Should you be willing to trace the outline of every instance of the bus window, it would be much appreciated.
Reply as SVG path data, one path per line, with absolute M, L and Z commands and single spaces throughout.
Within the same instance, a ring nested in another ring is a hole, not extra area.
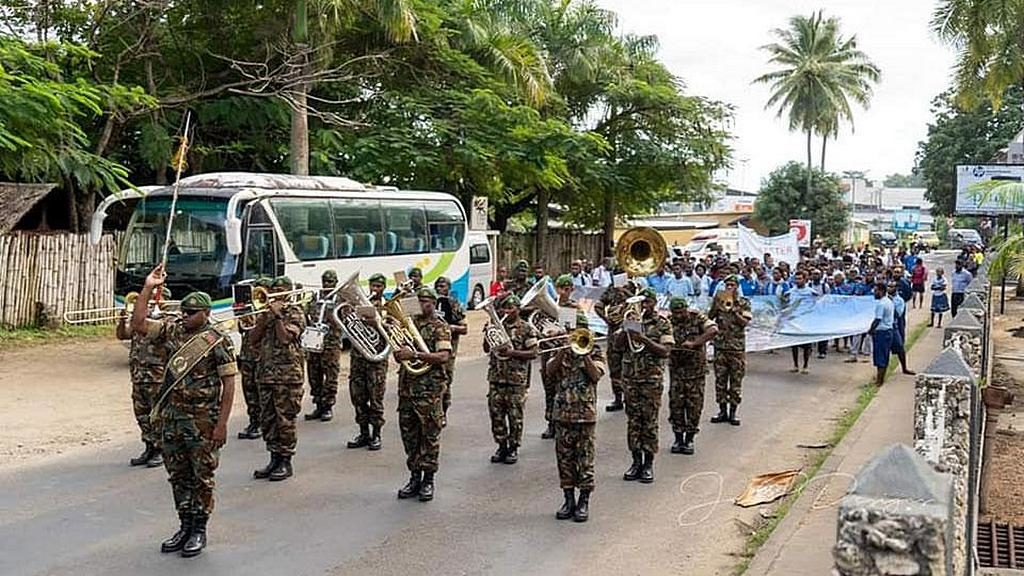
M 389 205 L 385 203 L 384 207 L 385 221 L 385 232 L 383 236 L 385 254 L 403 254 L 422 253 L 428 251 L 426 219 L 421 205 Z
M 270 201 L 285 238 L 289 243 L 298 259 L 302 261 L 324 260 L 334 257 L 333 242 L 334 233 L 328 203 L 323 200 L 296 198 L 279 198 Z
M 379 255 L 384 254 L 384 244 L 379 240 L 382 236 L 382 217 L 379 200 L 351 199 L 331 200 L 335 231 L 335 244 L 337 248 L 337 254 L 339 258 Z
M 460 209 L 454 202 L 426 202 L 425 206 L 430 238 L 430 250 L 435 251 L 455 251 L 462 245 L 465 229 L 465 223 Z

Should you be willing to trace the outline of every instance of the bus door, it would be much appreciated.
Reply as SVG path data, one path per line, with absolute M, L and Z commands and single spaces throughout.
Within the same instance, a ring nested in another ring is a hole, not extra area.
M 250 203 L 246 208 L 245 225 L 245 239 L 243 261 L 240 280 L 254 279 L 261 277 L 276 277 L 284 274 L 284 264 L 280 249 L 276 240 L 276 231 L 261 203 Z

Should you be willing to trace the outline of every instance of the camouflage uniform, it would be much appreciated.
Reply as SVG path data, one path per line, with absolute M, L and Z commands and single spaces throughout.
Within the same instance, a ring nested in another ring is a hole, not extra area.
M 268 322 L 260 343 L 260 361 L 257 373 L 261 411 L 261 431 L 268 450 L 273 454 L 290 457 L 294 455 L 297 442 L 295 419 L 300 410 L 304 392 L 303 355 L 298 334 L 289 342 L 279 341 L 274 326 L 275 319 L 263 319 Z M 296 328 L 299 335 L 305 327 L 305 316 L 301 307 L 290 303 L 284 307 L 280 317 L 285 324 Z
M 698 425 L 703 409 L 705 381 L 707 371 L 706 350 L 704 346 L 694 349 L 675 347 L 670 352 L 670 364 L 669 419 L 676 434 L 689 432 L 695 434 L 699 431 Z M 674 339 L 677 346 L 706 333 L 717 325 L 703 313 L 697 310 L 687 310 L 685 319 L 681 320 L 671 317 Z
M 556 386 L 553 416 L 555 420 L 556 442 L 556 453 L 561 489 L 575 488 L 592 491 L 594 487 L 595 430 L 597 418 L 597 381 L 591 381 L 585 369 L 583 356 L 569 353 L 567 362 L 551 374 Z M 596 345 L 590 355 L 603 376 L 606 370 L 604 355 Z
M 528 278 L 519 279 L 517 278 L 513 278 L 507 283 L 506 288 L 508 292 L 521 298 L 532 286 L 532 284 Z
M 489 361 L 488 380 L 489 384 L 488 403 L 493 439 L 500 445 L 507 445 L 511 448 L 520 446 L 522 436 L 524 408 L 528 387 L 528 375 L 531 369 L 531 361 L 511 358 L 500 360 L 495 352 L 491 351 Z M 511 340 L 512 349 L 519 351 L 529 350 L 536 347 L 538 338 L 536 329 L 520 317 L 515 323 L 506 323 L 504 327 Z
M 623 350 L 616 344 L 616 339 L 612 337 L 621 330 L 621 322 L 613 323 L 606 319 L 609 345 L 608 358 L 608 365 L 613 393 L 621 396 L 624 392 L 622 377 L 622 369 Z M 610 307 L 624 305 L 628 295 L 627 291 L 622 287 L 609 286 L 595 305 L 595 310 L 603 316 Z
M 132 333 L 131 340 L 129 362 L 132 391 L 133 411 L 141 433 L 142 441 L 148 445 L 159 446 L 160 440 L 160 433 L 150 421 L 150 414 L 164 376 L 164 370 L 168 357 L 164 348 L 142 334 Z
M 740 322 L 741 319 L 752 320 L 751 304 L 748 299 L 738 296 L 733 311 L 726 311 L 713 304 L 708 316 L 718 324 L 719 331 L 714 344 L 715 387 L 716 403 L 738 405 L 741 401 L 741 389 L 745 371 L 745 325 Z
M 340 361 L 342 345 L 340 329 L 327 320 L 332 312 L 335 304 L 328 302 L 324 314 L 324 324 L 328 327 L 328 331 L 324 338 L 322 352 L 306 352 L 307 377 L 309 381 L 311 396 L 314 404 L 321 410 L 327 410 L 333 408 L 337 397 L 338 381 L 340 372 Z M 318 299 L 308 303 L 306 310 L 307 323 L 313 325 L 320 323 L 320 311 L 322 300 Z
M 385 422 L 384 411 L 384 398 L 389 361 L 387 356 L 376 362 L 368 360 L 354 346 L 350 352 L 350 368 L 349 383 L 350 399 L 354 409 L 356 422 L 362 427 L 371 425 L 378 429 L 382 428 Z M 383 299 L 370 295 L 370 302 L 379 308 Z
M 432 364 L 429 370 L 419 375 L 410 374 L 401 366 L 399 370 L 399 426 L 404 448 L 407 455 L 407 467 L 412 472 L 425 472 L 432 473 L 437 471 L 440 448 L 440 438 L 444 417 L 442 399 L 447 379 L 445 366 Z M 413 320 L 429 352 L 451 351 L 451 339 L 449 326 L 435 315 L 427 316 L 418 313 Z
M 218 333 L 222 338 L 167 395 L 158 414 L 164 460 L 172 488 L 176 508 L 182 518 L 192 515 L 208 517 L 214 508 L 214 473 L 219 463 L 219 450 L 213 445 L 212 434 L 219 418 L 222 389 L 221 377 L 234 376 L 238 372 L 231 340 L 226 335 Z M 147 320 L 146 336 L 151 346 L 161 348 L 168 359 L 196 333 L 188 333 L 181 321 L 166 321 Z
M 550 423 L 554 423 L 554 401 L 557 389 L 557 382 L 543 370 L 543 366 L 553 353 L 546 353 L 545 350 L 548 349 L 558 348 L 566 343 L 563 341 L 555 340 L 551 341 L 540 343 L 541 378 L 545 396 L 545 420 Z M 558 305 L 562 307 L 578 309 L 578 305 L 574 300 L 570 299 L 566 301 L 559 301 Z M 546 335 L 540 334 L 542 338 Z M 543 312 L 537 311 L 538 314 Z
M 241 386 L 246 407 L 249 421 L 258 425 L 260 421 L 260 404 L 259 391 L 256 376 L 257 369 L 259 362 L 259 347 L 251 334 L 251 330 L 241 330 L 241 343 L 237 361 L 241 382 Z
M 665 359 L 646 349 L 639 353 L 634 352 L 627 344 L 623 349 L 622 362 L 622 376 L 625 381 L 626 411 L 628 422 L 628 446 L 631 451 L 643 451 L 654 455 L 658 450 L 658 417 L 663 389 Z M 668 319 L 655 313 L 645 313 L 642 325 L 643 333 L 651 340 L 670 347 L 675 343 L 671 324 Z
M 454 369 L 461 335 L 452 333 L 452 349 L 450 358 L 446 366 L 447 380 L 442 402 L 444 410 L 446 413 L 451 403 L 451 389 L 454 377 Z M 466 326 L 465 312 L 461 303 L 457 298 L 451 297 L 449 300 L 451 308 L 450 318 L 446 320 L 451 322 L 450 326 Z

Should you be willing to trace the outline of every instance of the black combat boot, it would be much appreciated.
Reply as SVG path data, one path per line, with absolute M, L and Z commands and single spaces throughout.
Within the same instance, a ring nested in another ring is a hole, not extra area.
M 147 442 L 145 445 L 144 451 L 137 457 L 130 459 L 130 466 L 139 466 L 146 465 L 152 457 L 154 452 L 156 449 L 153 444 Z
M 654 453 L 645 451 L 643 457 L 643 463 L 638 480 L 639 482 L 647 484 L 652 483 L 654 479 L 653 467 Z
M 623 474 L 623 480 L 628 481 L 632 481 L 637 480 L 640 476 L 641 469 L 643 468 L 643 452 L 639 450 L 634 450 L 632 453 L 632 463 L 629 469 Z
M 506 464 L 516 464 L 518 460 L 518 446 L 514 445 L 509 445 L 508 451 L 505 457 L 504 462 Z
M 368 446 L 370 438 L 369 429 L 369 424 L 361 424 L 359 434 L 355 436 L 352 440 L 347 443 L 347 448 L 354 449 Z
M 713 423 L 723 423 L 729 421 L 729 417 L 727 411 L 727 403 L 718 403 L 719 411 L 717 415 L 712 417 L 710 420 Z
M 238 439 L 259 439 L 261 435 L 259 423 L 251 420 L 245 429 L 237 434 Z
M 398 499 L 407 499 L 416 496 L 420 493 L 421 483 L 421 472 L 417 471 L 413 471 L 407 484 L 398 491 Z
M 323 414 L 323 410 L 319 404 L 317 404 L 313 412 L 304 415 L 304 420 L 308 421 L 321 419 Z
M 176 533 L 166 540 L 161 543 L 161 552 L 165 553 L 181 551 L 191 534 L 193 525 L 193 518 L 191 514 L 185 513 L 179 513 L 180 521 L 180 528 Z
M 368 450 L 373 451 L 380 450 L 382 446 L 381 442 L 380 433 L 381 431 L 379 426 L 372 425 L 370 426 L 371 434 L 367 446 Z
M 736 413 L 738 408 L 738 404 L 730 404 L 729 407 L 728 417 L 728 421 L 731 425 L 736 426 L 740 426 L 741 422 L 736 416 Z
M 675 441 L 671 447 L 670 452 L 674 454 L 684 453 L 685 440 L 684 439 L 684 433 L 678 432 L 674 432 Z
M 419 501 L 424 502 L 431 501 L 434 497 L 434 472 L 429 472 L 425 471 L 423 474 L 423 478 L 420 485 L 419 496 Z
M 612 403 L 607 405 L 605 409 L 608 412 L 620 411 L 624 409 L 623 396 L 621 392 L 614 392 L 614 399 Z
M 693 455 L 695 452 L 694 444 L 695 432 L 689 431 L 684 434 L 684 442 L 682 448 L 681 453 L 687 455 Z
M 541 435 L 541 439 L 553 439 L 555 436 L 554 423 L 549 421 L 546 429 Z
M 556 513 L 556 519 L 561 520 L 566 520 L 572 518 L 576 508 L 575 493 L 575 488 L 563 488 L 564 500 L 563 504 Z
M 150 457 L 146 462 L 146 467 L 153 468 L 163 466 L 164 460 L 162 454 L 162 450 L 159 448 L 154 448 Z
M 207 541 L 206 534 L 206 527 L 208 516 L 204 514 L 197 514 L 194 519 L 193 528 L 189 537 L 181 550 L 181 557 L 193 557 L 199 555 L 206 546 Z
M 497 450 L 490 458 L 490 463 L 500 463 L 504 462 L 508 454 L 508 447 L 506 442 L 501 442 L 498 446 Z
M 590 490 L 581 489 L 580 492 L 578 501 L 573 516 L 574 521 L 579 523 L 588 521 L 589 515 L 589 502 Z
M 283 455 L 279 457 L 278 465 L 269 473 L 269 480 L 273 482 L 276 481 L 282 481 L 293 476 L 293 471 L 291 463 L 291 456 L 285 456 Z
M 322 409 L 320 417 L 320 421 L 325 422 L 330 422 L 333 418 L 333 409 L 329 406 Z
M 271 453 L 270 460 L 266 467 L 260 469 L 254 470 L 253 477 L 257 479 L 264 479 L 268 478 L 273 470 L 278 466 L 280 457 L 276 453 Z

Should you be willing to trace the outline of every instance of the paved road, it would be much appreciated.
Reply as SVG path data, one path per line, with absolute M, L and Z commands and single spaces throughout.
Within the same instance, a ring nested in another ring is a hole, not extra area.
M 590 522 L 581 525 L 553 519 L 560 500 L 552 442 L 538 438 L 543 426 L 543 392 L 536 384 L 528 400 L 526 434 L 517 466 L 488 463 L 492 451 L 486 405 L 486 363 L 480 358 L 459 363 L 450 422 L 442 437 L 441 469 L 434 502 L 398 501 L 394 494 L 407 478 L 397 427 L 393 381 L 386 402 L 389 418 L 382 451 L 346 450 L 343 445 L 353 432 L 351 411 L 343 399 L 334 423 L 300 423 L 295 478 L 276 484 L 251 479 L 251 470 L 266 463 L 262 442 L 232 440 L 224 450 L 218 475 L 217 508 L 211 522 L 211 545 L 201 557 L 189 560 L 158 553 L 158 543 L 175 529 L 170 490 L 162 470 L 131 469 L 125 464 L 137 449 L 136 443 L 114 443 L 90 455 L 67 457 L 0 476 L 0 574 L 127 574 L 311 574 L 399 574 L 640 573 L 729 574 L 759 513 L 730 504 L 752 475 L 802 466 L 814 453 L 795 444 L 821 442 L 873 371 L 868 364 L 845 365 L 837 355 L 813 363 L 810 376 L 788 374 L 789 352 L 751 355 L 739 428 L 704 423 L 694 457 L 668 454 L 671 438 L 666 405 L 662 407 L 661 451 L 656 462 L 657 481 L 652 485 L 622 482 L 621 475 L 628 464 L 624 413 L 602 413 L 598 424 L 597 481 Z M 712 414 L 713 386 L 709 377 L 704 420 Z M 608 384 L 603 381 L 601 406 L 608 400 Z

